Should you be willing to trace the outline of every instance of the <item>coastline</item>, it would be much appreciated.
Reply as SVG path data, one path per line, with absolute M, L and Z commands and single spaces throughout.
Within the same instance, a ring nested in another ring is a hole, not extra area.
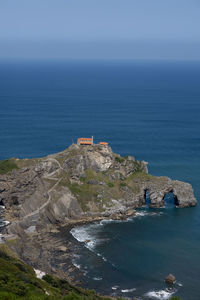
M 195 206 L 197 202 L 192 187 L 189 183 L 173 180 L 167 177 L 158 177 L 148 174 L 147 163 L 142 161 L 138 161 L 132 156 L 121 157 L 119 154 L 115 154 L 109 146 L 96 145 L 83 147 L 74 144 L 63 151 L 40 159 L 24 160 L 12 159 L 13 170 L 0 176 L 0 198 L 6 209 L 3 212 L 3 217 L 11 223 L 3 229 L 3 238 L 5 243 L 18 257 L 38 271 L 54 275 L 61 279 L 65 279 L 73 284 L 88 288 L 87 279 L 83 270 L 79 268 L 74 259 L 78 252 L 81 241 L 89 250 L 93 242 L 89 238 L 83 239 L 79 242 L 72 234 L 73 229 L 95 223 L 99 224 L 103 221 L 122 222 L 135 217 L 139 213 L 135 210 L 145 206 L 151 209 L 159 209 L 165 206 L 165 196 L 171 193 L 173 206 L 182 208 Z M 121 287 L 121 293 L 134 292 L 134 287 Z M 99 258 L 107 261 L 100 253 L 96 253 Z M 12 163 L 5 162 L 8 166 Z

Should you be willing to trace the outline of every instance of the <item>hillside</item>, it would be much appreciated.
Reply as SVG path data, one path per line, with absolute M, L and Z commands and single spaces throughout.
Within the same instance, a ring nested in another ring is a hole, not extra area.
M 44 275 L 42 280 L 36 277 L 36 274 L 33 268 L 24 263 L 15 256 L 6 247 L 1 245 L 0 248 L 0 300 L 16 300 L 20 299 L 35 300 L 70 300 L 74 299 L 93 300 L 109 299 L 98 295 L 93 291 L 85 290 L 81 288 L 75 286 L 64 280 L 48 275 Z

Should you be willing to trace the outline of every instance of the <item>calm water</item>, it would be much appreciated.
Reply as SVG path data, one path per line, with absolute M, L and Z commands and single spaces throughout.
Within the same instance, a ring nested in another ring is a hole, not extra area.
M 39 157 L 62 150 L 78 137 L 95 135 L 96 141 L 103 140 L 109 141 L 114 151 L 123 155 L 132 154 L 138 159 L 142 159 L 149 162 L 149 171 L 155 175 L 165 175 L 192 183 L 197 197 L 199 197 L 200 155 L 200 63 L 166 62 L 68 62 L 0 63 L 0 160 L 13 156 L 21 158 Z M 129 296 L 144 296 L 147 292 L 166 290 L 163 280 L 168 273 L 173 273 L 177 278 L 177 282 L 183 286 L 175 285 L 176 295 L 180 295 L 185 300 L 200 300 L 200 212 L 199 207 L 188 209 L 176 209 L 167 201 L 166 208 L 157 211 L 145 209 L 135 218 L 126 222 L 117 222 L 103 223 L 76 229 L 73 233 L 78 239 L 84 241 L 89 235 L 91 242 L 86 248 L 84 243 L 80 243 L 79 257 L 74 260 L 83 269 L 90 288 L 95 288 L 101 291 Z M 159 299 L 167 299 L 168 295 L 165 291 L 164 297 Z M 146 299 L 156 295 L 152 292 Z

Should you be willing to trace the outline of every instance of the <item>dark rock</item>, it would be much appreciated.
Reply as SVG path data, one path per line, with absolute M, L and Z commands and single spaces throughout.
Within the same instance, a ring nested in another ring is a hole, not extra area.
M 176 279 L 174 275 L 170 274 L 165 278 L 165 282 L 168 284 L 175 284 L 176 283 Z
M 89 184 L 96 185 L 101 184 L 96 180 L 90 180 L 86 182 Z

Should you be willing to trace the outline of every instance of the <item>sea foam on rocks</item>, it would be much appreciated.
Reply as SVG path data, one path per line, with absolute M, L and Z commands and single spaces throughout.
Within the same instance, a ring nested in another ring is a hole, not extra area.
M 77 226 L 79 227 L 74 227 L 70 232 L 75 239 L 80 242 L 86 243 L 86 245 L 85 245 L 89 250 L 93 251 L 93 250 L 95 246 L 97 241 L 96 240 L 88 231 L 89 227 L 87 226 Z
M 133 288 L 129 289 L 122 289 L 121 292 L 124 293 L 128 293 L 132 292 L 136 290 L 136 288 Z
M 171 291 L 169 290 L 162 290 L 158 291 L 151 291 L 145 294 L 145 296 L 146 296 L 152 299 L 156 299 L 165 300 L 170 299 L 170 297 L 177 291 L 173 290 Z

